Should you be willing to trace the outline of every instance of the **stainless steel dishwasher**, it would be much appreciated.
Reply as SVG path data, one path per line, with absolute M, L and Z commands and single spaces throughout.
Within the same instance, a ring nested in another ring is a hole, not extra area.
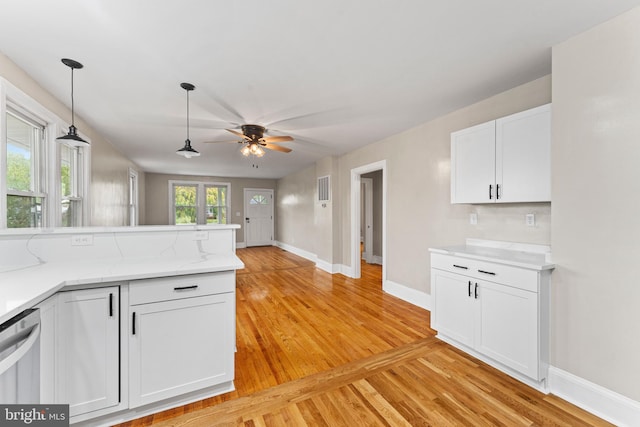
M 40 403 L 40 314 L 38 309 L 28 309 L 8 320 L 0 325 L 0 404 L 35 404 Z

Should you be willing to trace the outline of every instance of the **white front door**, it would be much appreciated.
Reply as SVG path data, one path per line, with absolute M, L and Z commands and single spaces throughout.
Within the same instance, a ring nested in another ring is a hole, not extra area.
M 274 227 L 273 214 L 274 210 L 273 205 L 273 190 L 269 189 L 252 189 L 244 188 L 245 230 L 245 242 L 247 247 L 254 246 L 264 246 L 273 244 L 273 233 Z

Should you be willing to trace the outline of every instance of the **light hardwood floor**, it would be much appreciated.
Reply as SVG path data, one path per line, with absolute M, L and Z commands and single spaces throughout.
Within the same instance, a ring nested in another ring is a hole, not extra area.
M 237 253 L 247 266 L 237 274 L 237 342 L 235 391 L 230 393 L 123 424 L 122 427 L 147 426 L 190 426 L 239 425 L 253 426 L 310 425 L 343 426 L 409 425 L 456 426 L 603 426 L 611 425 L 555 396 L 542 394 L 477 360 L 438 340 L 429 325 L 429 312 L 381 292 L 381 266 L 362 264 L 362 279 L 356 280 L 323 272 L 308 261 L 275 247 L 240 249 Z

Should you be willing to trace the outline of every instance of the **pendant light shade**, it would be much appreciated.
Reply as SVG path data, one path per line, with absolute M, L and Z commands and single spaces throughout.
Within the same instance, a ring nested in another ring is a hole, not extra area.
M 180 86 L 186 91 L 187 95 L 187 106 L 186 110 L 187 124 L 187 137 L 184 147 L 176 151 L 176 154 L 189 158 L 200 156 L 200 153 L 191 147 L 191 142 L 189 138 L 189 92 L 195 89 L 195 86 L 189 83 L 181 83 Z
M 74 69 L 79 69 L 84 68 L 82 64 L 76 61 L 71 59 L 63 58 L 62 63 L 67 66 L 71 69 L 71 101 L 72 123 L 69 129 L 68 134 L 60 137 L 56 138 L 57 141 L 72 146 L 88 146 L 89 144 L 86 140 L 82 139 L 77 133 L 77 129 L 74 124 L 74 88 L 73 75 Z

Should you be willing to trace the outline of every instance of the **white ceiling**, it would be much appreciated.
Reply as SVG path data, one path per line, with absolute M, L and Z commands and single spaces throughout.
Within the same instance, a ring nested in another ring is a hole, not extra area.
M 551 72 L 551 46 L 640 4 L 639 0 L 284 0 L 55 0 L 0 0 L 0 50 L 66 105 L 70 105 L 70 71 L 59 60 L 70 57 L 84 64 L 84 68 L 75 72 L 75 112 L 129 158 L 149 172 L 223 176 L 278 178 L 300 169 L 325 156 L 343 154 Z M 248 160 L 239 153 L 239 144 L 206 144 L 202 141 L 235 139 L 223 129 L 245 123 L 264 124 L 272 135 L 292 135 L 296 141 L 281 144 L 294 150 L 288 154 L 269 151 L 261 160 Z M 186 93 L 178 84 L 188 81 L 197 87 L 190 95 L 191 142 L 203 155 L 187 160 L 174 154 L 186 138 Z

